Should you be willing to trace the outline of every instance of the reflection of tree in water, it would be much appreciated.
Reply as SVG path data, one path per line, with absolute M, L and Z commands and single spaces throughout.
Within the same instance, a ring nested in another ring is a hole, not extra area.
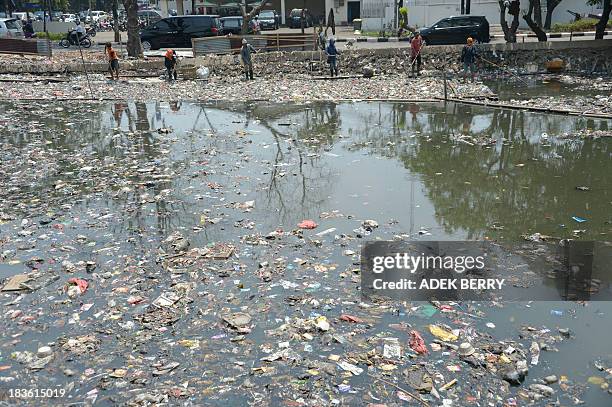
M 140 195 L 147 191 L 150 198 L 159 197 L 154 200 L 157 229 L 159 235 L 163 236 L 178 226 L 179 219 L 175 214 L 179 208 L 173 207 L 177 205 L 184 206 L 180 201 L 174 204 L 168 204 L 167 200 L 172 198 L 173 194 L 169 194 L 167 198 L 162 191 L 168 189 L 173 191 L 173 181 L 159 179 L 140 187 L 137 181 L 133 193 L 127 196 L 127 202 L 132 202 L 136 206 L 128 219 L 135 223 L 135 228 L 128 226 L 132 231 L 146 231 L 147 223 L 147 217 L 151 216 L 151 212 L 147 208 L 149 203 L 142 199 Z M 148 105 L 142 102 L 134 102 L 134 109 L 129 108 L 127 111 L 131 130 L 136 132 L 131 148 L 131 152 L 138 157 L 141 167 L 159 167 L 159 162 L 163 162 L 162 143 L 158 140 L 155 128 L 155 117 L 159 116 L 160 104 L 152 104 Z M 148 107 L 154 108 L 153 116 L 149 119 Z M 142 239 L 141 234 L 137 233 L 138 238 Z
M 482 110 L 464 106 L 450 106 L 449 110 L 433 109 L 431 113 L 412 115 L 402 136 L 384 126 L 359 133 L 357 145 L 367 145 L 378 153 L 392 154 L 400 159 L 408 169 L 419 175 L 429 198 L 435 204 L 437 221 L 450 233 L 464 229 L 471 239 L 494 233 L 487 228 L 494 224 L 504 225 L 505 229 L 501 234 L 514 239 L 523 233 L 539 231 L 546 234 L 567 235 L 572 231 L 559 231 L 558 224 L 571 222 L 571 215 L 588 213 L 593 220 L 607 219 L 606 206 L 611 201 L 610 182 L 605 181 L 605 174 L 611 173 L 609 143 L 590 140 L 556 141 L 549 147 L 541 145 L 539 135 L 543 132 L 553 135 L 575 128 L 583 128 L 585 124 L 595 128 L 602 125 L 559 116 L 527 114 L 523 112 L 496 109 L 482 115 Z M 471 146 L 451 139 L 460 135 L 468 135 L 476 138 L 491 137 L 497 142 L 487 147 Z M 574 189 L 579 185 L 602 186 L 595 201 Z M 391 109 L 387 113 L 388 123 L 402 123 L 403 116 Z M 420 132 L 424 133 L 406 143 L 406 134 Z M 390 142 L 395 144 L 394 148 L 389 147 Z
M 293 221 L 295 216 L 302 214 L 309 216 L 317 216 L 321 211 L 321 207 L 326 199 L 332 183 L 333 171 L 325 165 L 323 161 L 311 154 L 319 154 L 333 144 L 340 124 L 340 118 L 335 104 L 315 104 L 306 109 L 302 108 L 296 113 L 285 114 L 281 111 L 277 111 L 273 114 L 268 110 L 265 114 L 257 115 L 261 125 L 268 129 L 273 137 L 276 150 L 272 164 L 269 184 L 266 194 L 268 207 L 278 208 L 281 221 L 285 223 Z M 271 122 L 275 119 L 280 119 L 282 123 L 292 122 L 303 124 L 292 134 L 285 132 L 293 127 L 276 125 Z M 295 166 L 283 167 L 282 163 L 295 163 Z

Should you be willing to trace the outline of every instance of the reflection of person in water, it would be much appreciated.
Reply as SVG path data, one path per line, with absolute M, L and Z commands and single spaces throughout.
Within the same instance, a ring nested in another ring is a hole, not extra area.
M 420 106 L 418 104 L 414 104 L 414 103 L 409 105 L 409 110 L 411 114 L 412 118 L 412 122 L 415 123 L 417 120 L 417 114 L 420 110 Z
M 123 103 L 115 103 L 114 106 L 113 115 L 115 122 L 118 127 L 121 123 L 121 119 L 125 110 L 127 106 L 127 104 Z
M 180 111 L 181 106 L 181 102 L 177 101 L 171 101 L 170 103 L 170 107 L 171 111 L 176 112 Z
M 592 292 L 593 284 L 592 274 L 593 272 L 594 248 L 594 243 L 589 241 L 577 241 L 565 240 L 561 249 L 562 257 L 565 268 L 564 278 L 557 282 L 558 288 L 561 293 L 564 300 L 589 300 Z

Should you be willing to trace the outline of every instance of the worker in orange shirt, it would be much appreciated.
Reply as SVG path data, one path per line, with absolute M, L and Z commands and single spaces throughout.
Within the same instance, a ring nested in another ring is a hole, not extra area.
M 176 51 L 172 50 L 173 49 L 168 49 L 165 55 L 165 59 L 164 63 L 167 70 L 168 78 L 170 80 L 177 80 L 176 63 L 177 65 L 178 57 Z
M 116 51 L 112 47 L 112 45 L 109 41 L 105 46 L 105 53 L 108 57 L 109 65 L 109 70 L 111 74 L 111 79 L 119 80 L 119 59 Z

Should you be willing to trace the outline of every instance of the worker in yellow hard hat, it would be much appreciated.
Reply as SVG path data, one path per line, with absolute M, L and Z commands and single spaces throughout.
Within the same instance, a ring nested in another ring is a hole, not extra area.
M 463 47 L 461 57 L 461 61 L 463 64 L 464 72 L 464 76 L 467 77 L 469 71 L 471 75 L 471 80 L 473 83 L 474 79 L 476 70 L 476 66 L 475 62 L 478 55 L 476 47 L 474 44 L 474 39 L 468 36 L 467 40 L 467 44 Z

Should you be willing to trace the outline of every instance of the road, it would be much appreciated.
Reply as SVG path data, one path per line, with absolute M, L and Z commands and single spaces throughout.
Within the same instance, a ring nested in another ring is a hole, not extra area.
M 352 49 L 364 49 L 403 48 L 409 47 L 409 43 L 393 41 L 387 42 L 376 42 L 374 38 L 370 38 L 368 42 L 353 42 Z M 98 50 L 102 49 L 102 44 L 114 41 L 114 34 L 111 30 L 106 32 L 99 32 L 93 39 L 94 44 L 98 44 L 94 48 Z M 338 27 L 336 31 L 336 38 L 340 40 L 347 39 L 353 39 L 357 37 L 351 27 Z M 300 29 L 291 29 L 284 27 L 271 31 L 265 31 L 266 34 L 271 33 L 299 33 Z M 491 43 L 504 43 L 503 33 L 499 32 L 492 32 L 491 35 L 495 37 L 491 39 Z M 519 42 L 537 42 L 537 38 L 527 37 L 519 37 Z M 592 40 L 593 36 L 586 36 L 582 37 L 573 37 L 571 41 L 581 41 Z M 179 49 L 176 51 L 183 56 L 191 56 L 190 49 Z M 152 51 L 144 54 L 148 56 L 164 55 L 162 51 Z M 549 38 L 549 41 L 567 41 L 569 38 L 565 36 L 561 38 Z M 346 49 L 346 42 L 338 42 L 338 46 L 339 50 Z M 123 42 L 127 39 L 127 33 L 122 31 L 121 36 Z M 313 32 L 312 26 L 305 32 Z M 61 48 L 57 47 L 55 48 L 61 52 Z

